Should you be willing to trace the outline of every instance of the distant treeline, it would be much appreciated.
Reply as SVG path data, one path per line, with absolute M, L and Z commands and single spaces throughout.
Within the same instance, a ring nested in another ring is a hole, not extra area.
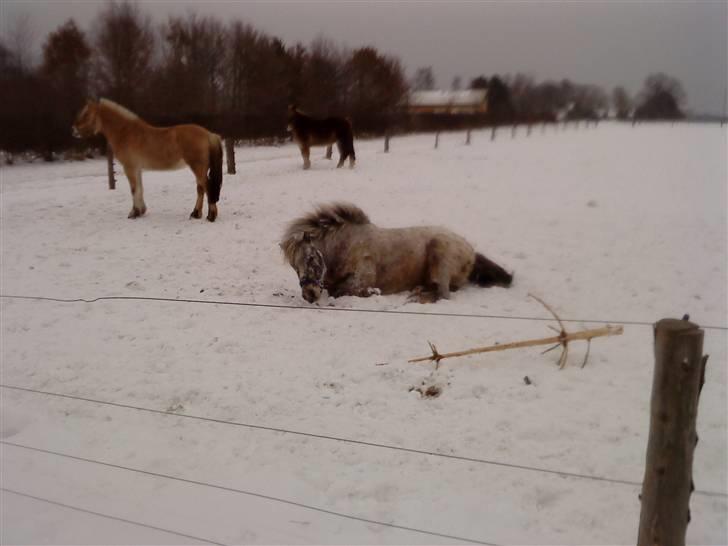
M 471 87 L 488 89 L 489 113 L 477 116 L 410 116 L 407 111 L 408 83 L 401 62 L 370 47 L 347 49 L 321 37 L 306 47 L 300 44 L 290 46 L 238 20 L 222 22 L 214 17 L 192 14 L 172 17 L 156 26 L 135 2 L 110 2 L 104 7 L 86 33 L 70 20 L 45 37 L 40 65 L 28 63 L 28 47 L 20 28 L 8 42 L 0 44 L 0 149 L 13 152 L 34 150 L 51 159 L 54 152 L 88 145 L 74 142 L 69 131 L 74 117 L 88 96 L 102 96 L 115 100 L 156 125 L 197 122 L 225 136 L 238 139 L 285 138 L 287 105 L 294 104 L 315 117 L 334 115 L 350 117 L 357 135 L 435 128 L 442 129 L 526 120 L 553 120 L 566 109 L 571 117 L 603 117 L 611 101 L 600 88 L 566 82 L 537 84 L 525 76 L 474 78 Z M 660 91 L 667 86 L 677 112 L 684 97 L 680 83 L 664 75 L 656 75 Z M 624 90 L 617 87 L 612 101 L 618 114 L 628 118 L 633 112 L 632 102 Z M 422 89 L 421 68 L 411 85 Z

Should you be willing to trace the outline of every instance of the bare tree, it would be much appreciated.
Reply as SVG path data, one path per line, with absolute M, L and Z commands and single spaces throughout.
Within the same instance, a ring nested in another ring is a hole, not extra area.
M 470 89 L 488 89 L 488 80 L 485 76 L 481 75 L 471 80 Z
M 209 17 L 199 17 L 193 12 L 184 17 L 171 17 L 161 30 L 163 38 L 162 53 L 163 60 L 158 72 L 159 87 L 158 96 L 161 109 L 179 114 L 216 114 L 222 103 L 222 92 L 224 73 L 226 36 L 223 25 L 216 19 Z M 179 89 L 184 89 L 186 93 L 180 93 Z
M 651 119 L 676 119 L 684 117 L 682 106 L 687 98 L 681 82 L 677 79 L 663 73 L 656 73 L 648 76 L 645 81 L 643 88 L 638 97 L 639 106 L 635 109 L 635 117 Z
M 304 94 L 300 101 L 313 115 L 322 116 L 340 114 L 346 109 L 345 101 L 346 97 L 342 93 L 342 89 L 344 78 L 346 52 L 337 47 L 332 41 L 320 35 L 309 45 L 309 52 L 304 69 Z
M 381 131 L 388 126 L 397 109 L 405 99 L 408 89 L 404 72 L 398 60 L 381 54 L 375 49 L 371 47 L 366 47 L 355 50 L 347 63 L 347 73 L 349 81 L 348 90 L 350 105 L 350 111 L 354 119 L 355 128 L 361 131 Z
M 419 91 L 424 90 L 433 90 L 435 87 L 435 79 L 433 73 L 432 67 L 421 67 L 416 70 L 411 86 L 413 90 Z
M 73 118 L 87 97 L 89 78 L 89 60 L 92 54 L 92 50 L 83 33 L 71 18 L 48 36 L 43 47 L 43 58 L 39 73 L 47 85 L 52 98 L 51 104 L 45 120 L 49 149 L 56 147 L 66 147 L 71 144 L 70 128 Z
M 626 90 L 622 86 L 618 86 L 613 89 L 612 96 L 612 105 L 615 111 L 616 117 L 621 120 L 627 119 L 629 117 L 632 106 L 632 101 Z
M 95 23 L 97 55 L 95 65 L 99 89 L 113 99 L 134 110 L 141 104 L 146 84 L 150 81 L 155 44 L 154 34 L 149 17 L 142 14 L 137 5 L 127 1 L 119 2 L 111 1 L 100 13 Z
M 22 73 L 27 73 L 31 70 L 33 63 L 32 51 L 35 40 L 35 32 L 30 14 L 26 12 L 22 12 L 14 16 L 13 20 L 9 22 L 8 26 L 9 30 L 6 46 L 9 52 L 15 67 Z

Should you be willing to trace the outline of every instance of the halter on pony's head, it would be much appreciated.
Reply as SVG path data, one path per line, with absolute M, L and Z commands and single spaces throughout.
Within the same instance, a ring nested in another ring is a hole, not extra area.
M 294 266 L 299 277 L 299 282 L 302 292 L 302 297 L 310 303 L 316 302 L 320 296 L 324 286 L 324 280 L 327 269 L 324 257 L 322 252 L 312 244 L 309 232 L 304 232 L 300 245 L 296 252 L 297 255 Z

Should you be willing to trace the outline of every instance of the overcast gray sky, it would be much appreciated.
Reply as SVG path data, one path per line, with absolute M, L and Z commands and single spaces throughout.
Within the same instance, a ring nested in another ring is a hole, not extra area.
M 401 2 L 248 1 L 138 0 L 138 4 L 157 21 L 164 21 L 171 14 L 191 11 L 213 15 L 224 21 L 239 18 L 291 45 L 299 41 L 306 44 L 321 34 L 339 44 L 353 48 L 371 44 L 381 51 L 400 58 L 410 77 L 418 66 L 432 66 L 439 87 L 449 88 L 453 78 L 459 75 L 465 84 L 475 76 L 523 72 L 539 80 L 568 78 L 576 82 L 599 84 L 609 91 L 617 84 L 636 94 L 648 73 L 662 71 L 681 79 L 686 89 L 689 108 L 697 112 L 722 113 L 728 68 L 728 0 L 679 2 L 645 1 L 521 1 L 459 2 L 455 1 Z M 34 51 L 39 51 L 46 34 L 71 17 L 87 29 L 104 3 L 94 0 L 0 0 L 3 38 L 25 12 L 33 29 Z

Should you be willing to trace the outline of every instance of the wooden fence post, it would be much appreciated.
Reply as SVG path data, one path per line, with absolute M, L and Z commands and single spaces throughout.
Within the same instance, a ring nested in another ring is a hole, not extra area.
M 466 145 L 470 145 L 471 143 L 471 129 L 469 128 L 467 129 L 466 140 Z
M 390 136 L 389 131 L 386 131 L 385 133 L 384 148 L 384 152 L 387 153 L 389 152 L 389 144 Z
M 491 137 L 491 141 L 494 141 L 496 137 L 496 134 L 497 126 L 495 125 L 492 126 Z
M 225 151 L 227 163 L 227 174 L 236 174 L 235 154 L 234 149 L 234 142 L 233 138 L 224 138 L 225 146 Z
M 527 126 L 527 136 L 530 136 L 532 131 L 532 126 L 530 122 Z
M 434 147 L 436 149 L 438 148 L 439 140 L 439 132 L 440 131 L 436 132 L 436 135 Z
M 662 319 L 654 327 L 655 364 L 650 409 L 650 430 L 647 449 L 645 473 L 642 487 L 638 545 L 685 546 L 686 528 L 690 520 L 689 499 L 694 487 L 692 477 L 693 452 L 697 443 L 696 422 L 699 397 L 704 380 L 707 357 L 702 355 L 704 333 L 697 325 L 686 320 Z
M 115 175 L 114 170 L 114 159 L 113 152 L 110 145 L 107 142 L 106 151 L 107 163 L 108 185 L 110 190 L 116 189 Z
M 512 127 L 512 138 L 515 138 L 517 128 L 517 124 L 514 123 Z

